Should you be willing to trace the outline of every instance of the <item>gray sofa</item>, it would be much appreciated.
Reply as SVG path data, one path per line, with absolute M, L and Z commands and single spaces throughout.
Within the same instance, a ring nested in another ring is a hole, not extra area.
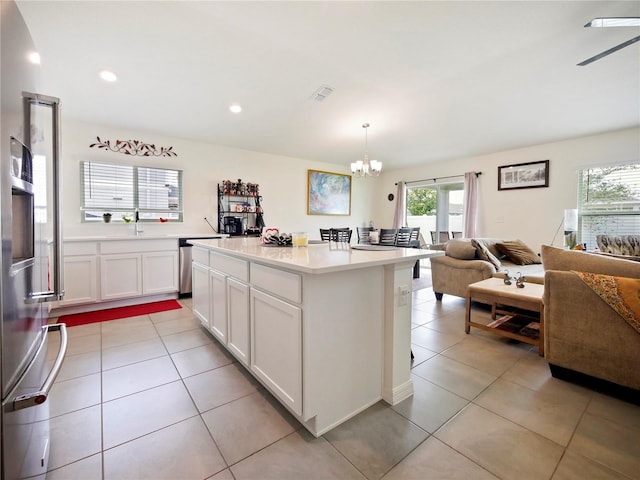
M 508 241 L 492 238 L 477 238 L 475 239 L 457 239 L 451 240 L 444 245 L 445 255 L 430 258 L 431 265 L 433 289 L 437 300 L 441 300 L 444 293 L 465 298 L 468 285 L 494 276 L 503 277 L 507 270 L 511 276 L 520 273 L 526 277 L 528 282 L 544 284 L 544 270 L 539 257 L 531 252 L 523 256 L 527 262 L 536 262 L 523 265 L 516 264 L 511 258 L 506 256 L 497 246 L 513 244 L 518 247 L 518 241 Z M 516 260 L 523 260 L 516 255 Z

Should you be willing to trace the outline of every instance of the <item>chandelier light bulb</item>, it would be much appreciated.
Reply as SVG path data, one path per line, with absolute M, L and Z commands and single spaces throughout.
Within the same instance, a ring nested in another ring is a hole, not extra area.
M 368 142 L 367 129 L 370 125 L 369 123 L 365 123 L 361 126 L 365 129 L 365 150 L 363 160 L 359 160 L 351 163 L 351 172 L 355 177 L 378 176 L 380 175 L 382 167 L 382 162 L 375 160 L 369 161 L 368 152 Z

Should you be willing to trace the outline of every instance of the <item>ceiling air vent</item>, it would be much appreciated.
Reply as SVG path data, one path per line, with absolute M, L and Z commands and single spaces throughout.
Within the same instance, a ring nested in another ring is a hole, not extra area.
M 333 92 L 333 88 L 332 88 L 328 86 L 324 85 L 317 89 L 311 97 L 314 101 L 321 102 Z

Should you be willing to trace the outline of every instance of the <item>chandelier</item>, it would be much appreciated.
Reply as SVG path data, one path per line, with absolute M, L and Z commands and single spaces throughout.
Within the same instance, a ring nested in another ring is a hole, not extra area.
M 368 144 L 367 129 L 370 125 L 369 123 L 365 123 L 361 126 L 365 129 L 365 148 L 364 159 L 351 163 L 351 170 L 353 175 L 357 177 L 374 176 L 379 176 L 382 168 L 382 162 L 375 160 L 369 160 L 368 155 Z

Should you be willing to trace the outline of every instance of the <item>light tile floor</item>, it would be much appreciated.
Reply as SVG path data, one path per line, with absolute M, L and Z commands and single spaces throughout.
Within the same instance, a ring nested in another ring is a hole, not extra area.
M 192 315 L 189 300 L 182 301 L 184 309 L 71 328 L 69 353 L 51 396 L 51 451 L 49 480 L 230 479 L 372 479 L 640 479 L 640 407 L 553 378 L 536 348 L 473 329 L 470 335 L 463 333 L 464 299 L 447 296 L 437 303 L 430 288 L 413 293 L 414 396 L 393 407 L 381 402 L 319 438 L 314 438 L 209 335 Z M 474 315 L 489 315 L 485 309 L 475 307 Z

